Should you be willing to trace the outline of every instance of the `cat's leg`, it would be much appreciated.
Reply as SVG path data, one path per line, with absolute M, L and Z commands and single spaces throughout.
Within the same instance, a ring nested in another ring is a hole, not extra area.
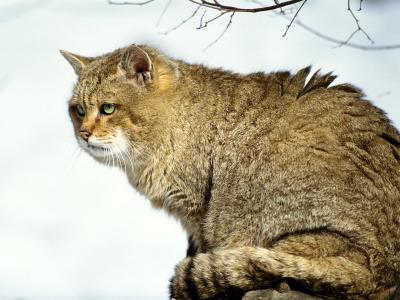
M 374 292 L 376 288 L 372 275 L 367 267 L 342 256 L 308 258 L 275 250 L 255 247 L 239 247 L 215 250 L 209 253 L 201 253 L 193 257 L 188 257 L 177 266 L 175 276 L 171 283 L 171 297 L 178 300 L 197 299 L 235 299 L 235 294 L 239 300 L 244 291 L 253 290 L 273 286 L 283 279 L 288 278 L 299 282 L 314 292 L 324 294 L 329 290 L 330 294 L 352 299 L 362 299 Z

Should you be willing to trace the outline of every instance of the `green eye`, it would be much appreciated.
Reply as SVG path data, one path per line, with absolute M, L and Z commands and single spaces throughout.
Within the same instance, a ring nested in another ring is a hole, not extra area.
M 84 117 L 85 116 L 85 112 L 83 107 L 81 107 L 83 106 L 78 104 L 76 107 L 76 111 L 77 113 L 80 117 Z
M 112 114 L 115 110 L 115 104 L 111 103 L 104 103 L 101 107 L 101 113 L 109 115 Z

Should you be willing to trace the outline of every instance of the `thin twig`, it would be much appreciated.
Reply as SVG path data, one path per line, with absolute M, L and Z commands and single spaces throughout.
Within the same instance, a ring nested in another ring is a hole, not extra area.
M 207 11 L 206 9 L 205 9 L 200 19 L 200 24 L 198 28 L 197 26 L 197 29 L 201 27 L 202 26 L 204 17 Z
M 199 10 L 202 6 L 200 4 L 193 12 L 189 17 L 183 20 L 178 24 L 171 28 L 166 31 L 162 32 L 159 33 L 164 34 L 166 35 L 182 26 L 196 15 Z
M 226 14 L 228 12 L 221 12 L 220 15 L 219 15 L 204 22 L 204 25 L 202 21 L 202 20 L 205 14 L 205 12 L 204 12 L 200 22 L 199 28 L 198 26 L 196 29 L 201 29 L 207 27 L 209 23 L 210 23 L 216 20 Z
M 345 41 L 337 45 L 340 47 L 348 43 L 358 32 L 362 32 L 366 38 L 370 41 L 371 44 L 374 44 L 374 42 L 364 29 L 360 26 L 359 20 L 355 15 L 351 7 L 350 0 L 347 0 L 347 9 L 354 20 L 356 24 L 356 28 L 349 36 Z
M 159 17 L 156 24 L 156 28 L 158 28 L 159 24 L 160 26 L 161 21 L 172 1 L 173 0 L 168 0 L 168 1 L 164 7 L 162 12 Z
M 299 13 L 307 1 L 308 0 L 304 0 L 300 6 L 295 13 L 290 22 L 286 27 L 286 29 L 282 37 L 285 37 L 287 34 L 289 30 Z
M 359 5 L 359 7 L 358 11 L 361 11 L 362 10 L 362 6 L 363 0 L 360 0 Z
M 148 4 L 155 1 L 156 0 L 149 0 L 141 2 L 131 2 L 127 1 L 123 2 L 116 2 L 112 0 L 107 0 L 108 3 L 112 5 L 139 5 L 139 6 Z
M 232 12 L 230 16 L 230 17 L 229 21 L 227 25 L 221 34 L 211 43 L 206 47 L 202 50 L 205 51 L 219 41 L 224 35 L 230 26 L 231 26 L 233 17 L 235 14 L 235 12 Z
M 337 39 L 322 33 L 307 25 L 298 20 L 298 17 L 294 22 L 294 23 L 310 33 L 322 39 L 336 44 L 337 45 L 347 46 L 348 47 L 366 51 L 376 51 L 393 50 L 400 49 L 400 44 L 383 45 L 375 46 L 368 46 L 355 43 L 350 43 L 348 40 L 347 42 L 343 40 Z M 276 15 L 284 18 L 289 21 L 293 19 L 285 14 L 281 14 L 277 12 L 275 12 Z M 258 4 L 260 2 L 256 0 L 251 1 Z
M 336 44 L 340 44 L 347 47 L 354 48 L 367 51 L 376 51 L 389 50 L 400 49 L 400 44 L 385 45 L 375 46 L 367 46 L 348 42 L 346 43 L 342 40 L 331 37 L 313 29 L 313 28 L 306 25 L 298 20 L 296 20 L 295 23 L 297 25 L 316 36 L 320 38 Z
M 273 0 L 276 5 L 279 5 L 281 3 L 277 0 Z M 284 14 L 283 8 L 282 7 L 278 8 L 280 9 L 280 13 L 283 14 Z M 262 6 L 264 5 L 259 5 Z

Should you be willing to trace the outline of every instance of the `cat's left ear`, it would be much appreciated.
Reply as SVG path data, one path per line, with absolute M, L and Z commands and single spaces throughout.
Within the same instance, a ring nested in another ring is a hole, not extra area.
M 94 59 L 86 57 L 85 57 L 75 54 L 62 50 L 60 50 L 60 52 L 72 66 L 74 70 L 77 75 L 81 75 L 80 74 L 87 64 L 88 64 Z
M 146 51 L 135 45 L 131 45 L 124 50 L 121 60 L 119 64 L 119 70 L 123 72 L 127 79 L 135 79 L 139 85 L 144 85 L 152 81 L 153 77 L 153 64 L 150 57 Z

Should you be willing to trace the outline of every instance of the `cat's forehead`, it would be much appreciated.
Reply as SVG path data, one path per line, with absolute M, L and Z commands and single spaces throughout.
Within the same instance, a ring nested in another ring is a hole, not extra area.
M 81 73 L 81 77 L 94 77 L 98 75 L 103 75 L 101 76 L 106 77 L 115 73 L 123 55 L 120 49 L 100 56 L 91 58 L 91 61 L 83 69 Z
M 96 74 L 89 74 L 86 76 L 80 78 L 75 87 L 72 99 L 70 100 L 73 102 L 80 103 L 89 101 L 92 105 L 100 99 L 104 98 L 105 96 L 109 96 L 115 94 L 114 89 L 115 85 L 106 77 L 108 76 L 98 73 Z
M 77 84 L 77 89 L 88 88 L 101 88 L 105 86 L 108 88 L 118 81 L 121 76 L 118 73 L 118 61 L 109 59 L 105 57 L 105 58 L 98 59 L 90 63 L 82 72 L 79 77 Z
M 87 84 L 98 83 L 99 80 L 104 80 L 115 77 L 118 69 L 118 61 L 111 60 L 105 57 L 105 58 L 96 59 L 88 65 L 86 67 L 82 72 L 80 76 L 80 82 L 83 84 Z

